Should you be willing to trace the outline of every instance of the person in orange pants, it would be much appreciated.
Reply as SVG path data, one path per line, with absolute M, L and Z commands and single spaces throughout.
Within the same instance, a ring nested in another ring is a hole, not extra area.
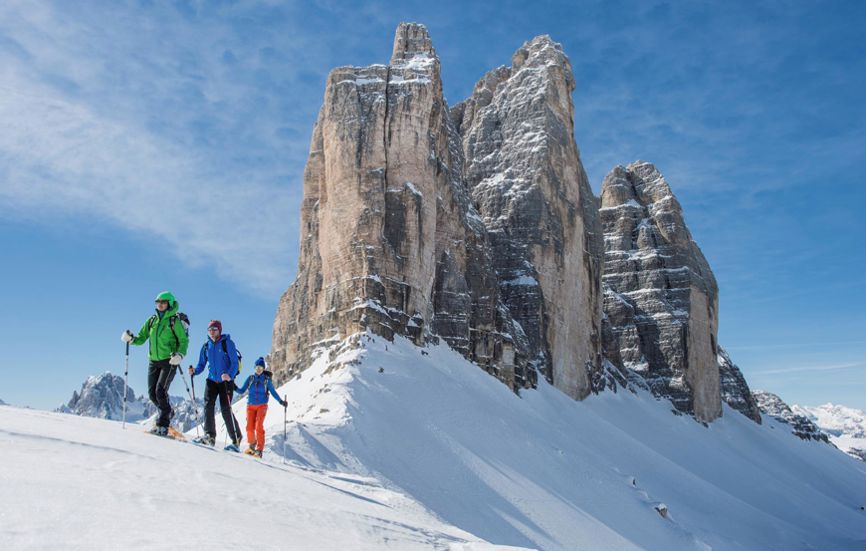
M 237 389 L 239 397 L 249 390 L 247 410 L 247 437 L 250 447 L 244 452 L 261 458 L 264 447 L 265 441 L 264 421 L 268 406 L 269 394 L 273 396 L 282 406 L 286 407 L 287 403 L 279 397 L 272 383 L 271 372 L 267 370 L 264 359 L 260 356 L 255 363 L 255 373 L 249 376 L 243 385 Z

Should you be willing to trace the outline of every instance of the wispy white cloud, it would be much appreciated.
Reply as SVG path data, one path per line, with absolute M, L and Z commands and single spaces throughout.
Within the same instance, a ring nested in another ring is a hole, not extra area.
M 848 363 L 793 367 L 751 371 L 751 375 L 766 375 L 783 374 L 796 373 L 817 372 L 842 370 L 862 367 L 866 366 L 866 362 L 850 362 Z
M 287 64 L 273 57 L 296 55 L 306 45 L 300 40 L 277 40 L 265 32 L 254 45 L 226 22 L 233 14 L 220 14 L 189 21 L 174 11 L 137 11 L 130 5 L 101 9 L 82 3 L 79 13 L 64 13 L 62 5 L 10 2 L 0 7 L 0 115 L 5 125 L 0 137 L 0 206 L 7 215 L 47 221 L 60 215 L 94 226 L 111 224 L 193 266 L 213 266 L 221 276 L 271 297 L 286 287 L 294 269 L 302 168 L 308 147 L 309 128 L 306 120 L 316 105 L 296 105 L 303 117 L 289 110 L 291 99 L 280 97 L 286 87 L 308 77 L 298 68 L 273 76 L 262 71 Z

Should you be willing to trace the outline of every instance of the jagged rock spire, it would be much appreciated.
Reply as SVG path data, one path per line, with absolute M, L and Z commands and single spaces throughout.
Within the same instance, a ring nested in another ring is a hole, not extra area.
M 661 173 L 650 163 L 638 161 L 624 167 L 619 165 L 607 175 L 602 186 L 600 214 L 604 231 L 605 255 L 604 283 L 605 339 L 605 356 L 618 367 L 636 370 L 644 376 L 653 392 L 670 399 L 678 410 L 691 413 L 703 421 L 711 421 L 721 415 L 720 377 L 717 359 L 718 291 L 716 281 L 704 256 L 693 240 L 684 222 L 681 207 Z

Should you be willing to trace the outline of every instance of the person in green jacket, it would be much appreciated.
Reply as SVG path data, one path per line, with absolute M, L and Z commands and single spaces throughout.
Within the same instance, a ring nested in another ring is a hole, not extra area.
M 127 329 L 123 334 L 122 341 L 135 345 L 141 345 L 149 340 L 149 356 L 148 387 L 150 400 L 158 407 L 159 414 L 152 432 L 161 435 L 167 435 L 172 412 L 169 399 L 169 388 L 177 369 L 187 352 L 189 340 L 185 326 L 186 318 L 178 316 L 179 304 L 171 292 L 162 292 L 155 298 L 156 312 L 143 325 L 137 336 Z

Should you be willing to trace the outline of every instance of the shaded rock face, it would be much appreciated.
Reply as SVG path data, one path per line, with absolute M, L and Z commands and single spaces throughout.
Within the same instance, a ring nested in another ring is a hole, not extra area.
M 757 423 L 761 425 L 761 412 L 741 371 L 732 361 L 725 349 L 719 346 L 717 359 L 719 367 L 721 392 L 722 400 L 730 406 Z
M 678 410 L 693 414 L 697 419 L 707 422 L 719 417 L 722 411 L 719 366 L 717 362 L 717 327 L 718 293 L 715 279 L 702 253 L 692 239 L 683 219 L 681 207 L 663 177 L 651 163 L 636 162 L 626 167 L 618 166 L 608 174 L 602 185 L 600 216 L 604 234 L 604 347 L 607 358 L 620 369 L 632 369 L 642 374 L 655 394 L 670 399 Z
M 121 420 L 123 416 L 123 402 L 124 378 L 106 372 L 100 375 L 90 377 L 83 383 L 80 391 L 74 391 L 69 403 L 59 406 L 55 411 L 88 417 L 93 417 L 112 420 Z M 173 410 L 172 425 L 182 431 L 191 430 L 200 420 L 200 416 L 203 410 L 203 400 L 198 398 L 194 407 L 192 401 L 176 396 L 170 396 L 169 399 Z M 134 390 L 127 386 L 127 402 L 126 421 L 131 422 L 154 422 L 158 412 L 156 406 L 145 396 L 136 397 Z
M 753 396 L 761 412 L 791 426 L 792 432 L 797 436 L 805 440 L 815 440 L 830 443 L 828 435 L 824 433 L 821 429 L 805 416 L 794 413 L 790 407 L 777 395 L 766 391 L 757 390 L 753 392 Z
M 573 108 L 571 97 L 575 84 L 570 63 L 559 44 L 542 35 L 523 45 L 512 57 L 512 66 L 493 69 L 478 82 L 471 97 L 450 111 L 462 137 L 465 176 L 473 202 L 485 223 L 502 300 L 527 337 L 529 362 L 559 389 L 579 400 L 591 391 L 591 381 L 601 376 L 601 290 L 600 285 L 602 244 L 596 202 L 588 183 L 573 136 Z
M 89 377 L 82 385 L 80 392 L 75 390 L 68 403 L 59 407 L 57 411 L 83 416 L 118 420 L 122 418 L 124 390 L 124 381 L 123 377 L 113 375 L 109 371 L 100 375 Z M 127 386 L 126 393 L 127 401 L 131 403 L 137 403 L 138 401 L 133 390 Z
M 304 180 L 298 277 L 281 298 L 274 326 L 273 346 L 269 361 L 279 381 L 306 367 L 312 347 L 367 329 L 389 338 L 396 333 L 411 337 L 418 343 L 437 336 L 514 387 L 533 384 L 525 370 L 527 341 L 501 300 L 484 225 L 470 200 L 462 175 L 462 152 L 458 133 L 451 120 L 442 92 L 439 63 L 425 27 L 415 24 L 401 24 L 397 30 L 390 65 L 335 68 L 328 77 L 324 102 L 315 127 Z

